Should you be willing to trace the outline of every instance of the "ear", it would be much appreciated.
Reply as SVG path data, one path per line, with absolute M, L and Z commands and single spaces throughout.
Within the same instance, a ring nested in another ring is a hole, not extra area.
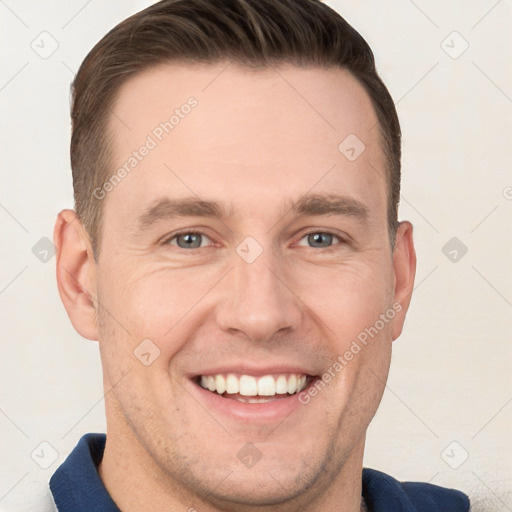
M 96 266 L 89 238 L 83 226 L 73 210 L 63 210 L 58 215 L 54 230 L 54 242 L 56 249 L 57 279 L 59 294 L 70 319 L 77 332 L 82 336 L 93 341 L 98 339 L 96 323 Z
M 416 255 L 413 242 L 413 225 L 409 222 L 405 221 L 400 223 L 396 234 L 395 247 L 393 253 L 394 285 L 394 302 L 397 313 L 393 321 L 392 332 L 392 337 L 393 341 L 399 337 L 402 331 L 406 315 L 410 302 L 413 289 L 416 270 Z

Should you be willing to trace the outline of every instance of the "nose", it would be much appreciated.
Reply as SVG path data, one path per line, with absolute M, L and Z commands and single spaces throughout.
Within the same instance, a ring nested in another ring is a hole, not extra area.
M 248 263 L 236 254 L 234 261 L 235 268 L 230 272 L 225 290 L 225 297 L 218 306 L 216 318 L 219 326 L 222 330 L 236 334 L 242 333 L 252 341 L 269 341 L 278 334 L 297 329 L 302 319 L 302 304 L 296 291 L 291 288 L 283 267 L 269 251 L 264 251 L 254 262 Z

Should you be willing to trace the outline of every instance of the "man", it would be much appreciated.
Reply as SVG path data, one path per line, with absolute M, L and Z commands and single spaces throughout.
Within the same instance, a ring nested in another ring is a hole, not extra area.
M 401 483 L 380 472 L 362 467 L 366 430 L 380 402 L 388 374 L 392 342 L 400 335 L 412 293 L 416 261 L 410 223 L 396 221 L 400 182 L 400 128 L 391 97 L 375 71 L 372 52 L 361 36 L 331 9 L 315 0 L 165 0 L 120 23 L 86 57 L 74 81 L 71 150 L 76 209 L 60 212 L 55 229 L 59 291 L 73 325 L 82 336 L 99 342 L 104 377 L 107 435 L 87 434 L 51 479 L 50 486 L 58 511 L 344 511 L 467 511 L 470 503 L 464 493 L 427 484 Z

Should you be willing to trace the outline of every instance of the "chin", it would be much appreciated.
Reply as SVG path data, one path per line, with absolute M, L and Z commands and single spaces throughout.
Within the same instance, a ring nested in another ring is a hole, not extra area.
M 255 468 L 233 471 L 229 474 L 221 484 L 209 490 L 209 501 L 226 510 L 238 510 L 237 506 L 265 507 L 282 505 L 287 502 L 299 499 L 319 478 L 321 471 L 312 471 L 312 467 L 297 466 L 293 469 L 289 468 L 280 468 L 276 465 L 272 466 L 268 465 L 257 470 Z
M 276 507 L 288 502 L 297 504 L 296 500 L 308 501 L 325 489 L 335 470 L 332 454 L 335 450 L 326 449 L 318 444 L 318 437 L 310 436 L 311 445 L 299 452 L 301 444 L 295 442 L 284 445 L 274 442 L 270 443 L 246 444 L 235 442 L 236 451 L 231 444 L 224 457 L 217 451 L 215 456 L 206 452 L 199 456 L 199 446 L 195 445 L 195 454 L 189 452 L 187 462 L 178 467 L 177 460 L 169 461 L 172 467 L 167 468 L 181 481 L 180 485 L 188 488 L 192 495 L 205 496 L 207 501 L 222 510 L 233 511 L 245 510 L 249 507 Z M 200 502 L 195 507 L 200 510 Z

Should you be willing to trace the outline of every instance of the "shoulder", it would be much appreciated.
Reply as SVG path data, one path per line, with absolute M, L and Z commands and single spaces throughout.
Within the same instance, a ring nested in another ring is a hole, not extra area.
M 431 484 L 419 482 L 401 482 L 387 474 L 368 468 L 363 469 L 363 495 L 367 503 L 369 510 L 377 512 L 395 511 L 408 512 L 442 512 L 448 510 L 452 512 L 468 512 L 470 508 L 469 496 L 458 490 L 446 488 Z

